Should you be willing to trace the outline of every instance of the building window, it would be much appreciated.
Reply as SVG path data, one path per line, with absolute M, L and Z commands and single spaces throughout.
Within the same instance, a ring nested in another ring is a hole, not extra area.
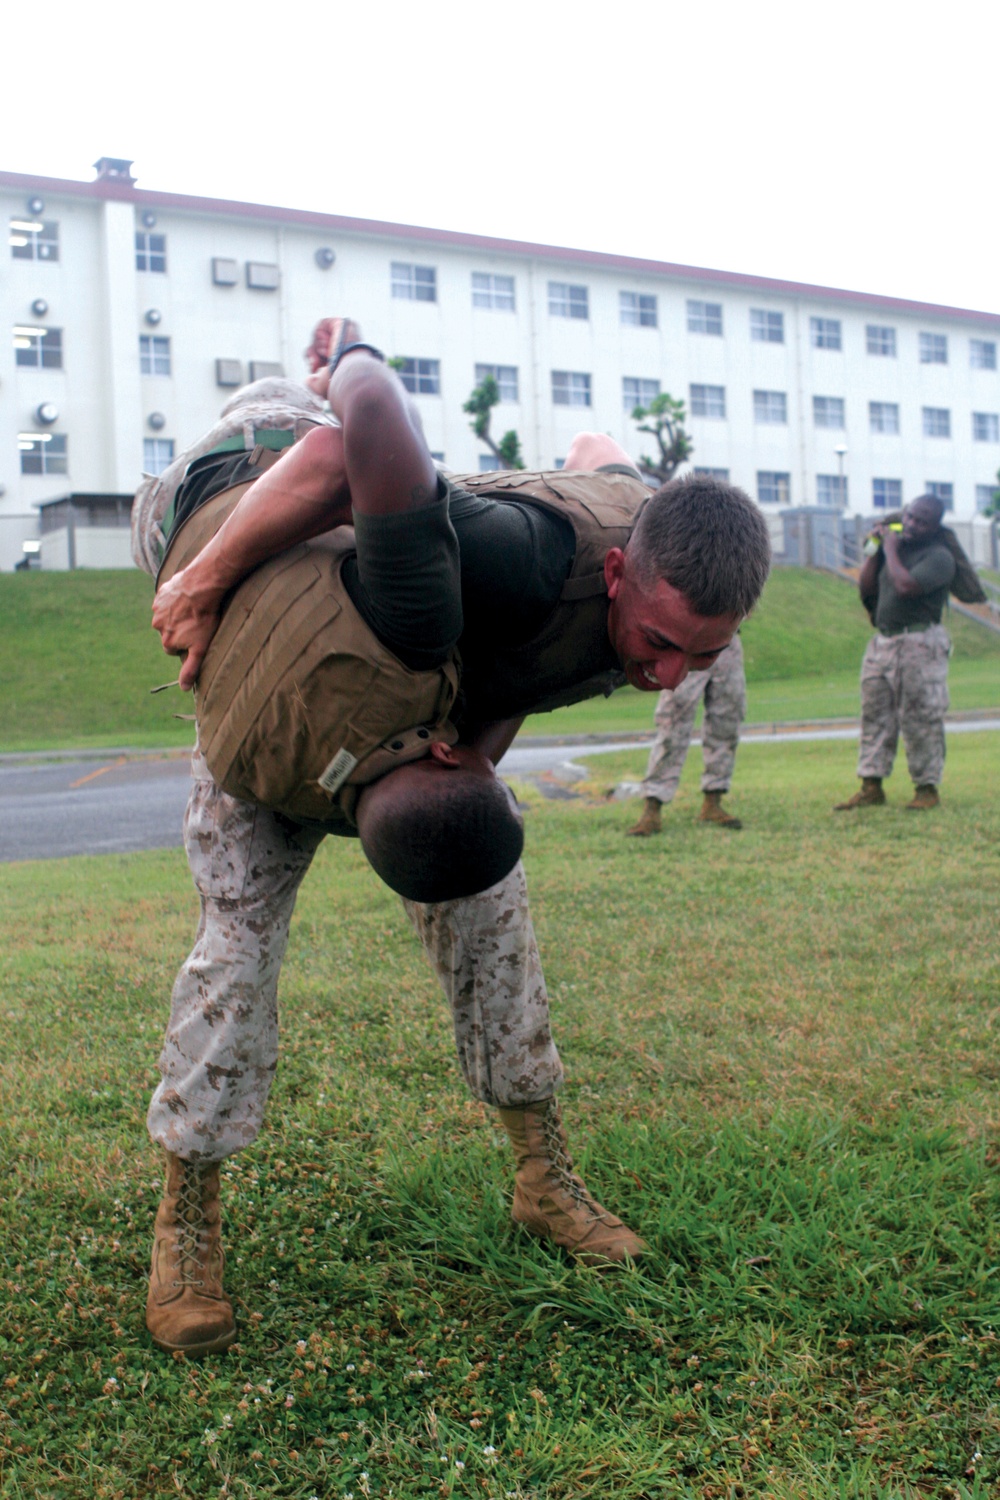
M 977 512 L 984 512 L 991 508 L 995 499 L 1000 493 L 996 484 L 976 484 L 975 489 L 975 504 Z
M 171 375 L 170 340 L 167 336 L 139 335 L 140 369 L 142 374 L 151 375 Z
M 997 370 L 997 361 L 996 342 L 978 339 L 970 339 L 970 366 L 974 368 Z
M 1000 440 L 1000 416 L 995 413 L 984 413 L 974 412 L 972 416 L 973 430 L 973 440 L 978 441 L 996 443 Z
M 750 309 L 750 327 L 752 340 L 774 343 L 784 343 L 784 319 L 782 313 L 758 309 Z
M 395 365 L 404 386 L 410 392 L 416 394 L 440 394 L 440 361 L 432 359 L 401 358 Z
M 216 384 L 223 388 L 236 388 L 243 384 L 242 361 L 233 359 L 217 359 L 215 363 L 216 375 Z
M 841 350 L 842 346 L 841 324 L 840 320 L 817 317 L 810 317 L 810 337 L 812 346 L 816 348 L 836 350 Z
M 813 396 L 813 409 L 814 425 L 817 427 L 843 429 L 845 425 L 844 400 L 840 398 L 819 396 Z
M 589 373 L 561 371 L 551 371 L 553 404 L 560 405 L 589 407 L 591 403 L 591 377 Z
M 161 438 L 143 438 L 143 468 L 145 473 L 152 475 L 161 475 L 174 460 L 174 440 Z
M 639 407 L 648 408 L 653 400 L 660 394 L 660 381 L 653 379 L 648 379 L 624 377 L 622 383 L 624 409 L 630 413 Z
M 10 222 L 10 243 L 12 258 L 40 261 L 59 261 L 59 226 L 57 222 L 47 222 L 11 217 Z
M 886 478 L 872 478 L 872 500 L 873 508 L 881 510 L 895 510 L 901 508 L 902 502 L 902 480 Z
M 392 262 L 391 267 L 391 294 L 393 298 L 431 302 L 436 302 L 436 268 L 400 262 Z
M 135 236 L 136 270 L 165 273 L 167 268 L 166 261 L 166 234 L 136 231 Z
M 758 500 L 760 504 L 775 504 L 788 505 L 790 501 L 790 474 L 768 471 L 757 471 L 757 488 Z
M 866 325 L 866 342 L 867 354 L 885 357 L 896 357 L 896 331 L 894 327 L 875 325 Z
M 589 317 L 588 302 L 588 290 L 586 286 L 573 285 L 566 283 L 549 281 L 548 286 L 548 308 L 551 315 L 585 320 Z
M 925 493 L 941 501 L 945 509 L 949 511 L 954 508 L 954 487 L 952 482 L 926 481 L 925 486 Z
M 722 336 L 723 330 L 722 304 L 690 299 L 686 303 L 687 315 L 687 328 L 689 332 L 718 336 Z
M 21 474 L 28 475 L 67 474 L 67 438 L 65 434 L 45 433 L 21 433 L 18 437 Z
M 816 478 L 817 488 L 817 504 L 822 507 L 832 509 L 845 509 L 848 501 L 848 485 L 847 476 L 818 474 Z
M 495 472 L 503 468 L 502 463 L 491 453 L 487 454 L 480 454 L 478 457 L 478 471 L 481 473 Z
M 519 400 L 518 367 L 490 364 L 475 364 L 475 381 L 477 385 L 491 376 L 497 385 L 501 402 L 510 402 L 515 403 Z
M 248 288 L 257 290 L 276 291 L 280 283 L 280 269 L 276 264 L 247 261 L 246 266 L 246 284 Z
M 950 425 L 950 410 L 942 408 L 924 407 L 922 411 L 923 435 L 929 437 L 950 438 L 951 434 Z
M 513 276 L 490 273 L 472 272 L 472 303 L 474 307 L 515 312 L 515 282 Z
M 237 260 L 230 258 L 212 257 L 212 280 L 215 285 L 222 286 L 236 286 L 239 278 L 239 268 Z
M 919 333 L 919 358 L 921 363 L 947 364 L 948 360 L 947 349 L 947 339 L 945 335 L 923 332 Z
M 775 391 L 753 390 L 754 422 L 766 424 L 783 424 L 787 422 L 787 408 L 786 393 Z
M 721 386 L 700 384 L 690 384 L 689 390 L 691 416 L 721 419 L 726 417 L 725 387 Z
M 726 483 L 729 483 L 730 472 L 728 468 L 710 467 L 698 467 L 696 466 L 693 471 L 696 476 L 702 476 Z
M 253 382 L 267 378 L 280 378 L 284 376 L 284 368 L 281 362 L 274 361 L 252 360 L 249 367 L 249 380 Z
M 870 431 L 875 432 L 893 434 L 899 434 L 899 404 L 888 402 L 869 402 Z
M 657 296 L 622 291 L 619 295 L 621 324 L 656 328 L 658 324 Z
M 15 326 L 13 330 L 13 344 L 17 366 L 53 369 L 61 369 L 63 365 L 62 329 L 24 326 Z
M 561 470 L 565 467 L 566 459 L 563 457 L 556 457 L 554 460 L 553 466 L 555 470 Z

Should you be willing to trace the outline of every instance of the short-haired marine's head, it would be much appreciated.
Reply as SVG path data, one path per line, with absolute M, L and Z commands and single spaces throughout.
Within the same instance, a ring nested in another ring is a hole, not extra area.
M 759 508 L 743 490 L 708 475 L 694 475 L 665 483 L 642 507 L 627 548 L 627 556 L 644 585 L 661 578 L 678 591 L 699 617 L 747 616 L 758 600 L 770 571 L 771 549 L 767 524 Z
M 473 749 L 434 743 L 428 757 L 391 772 L 362 791 L 356 813 L 361 845 L 372 867 L 391 889 L 406 899 L 422 903 L 444 902 L 478 894 L 503 880 L 519 860 L 523 847 L 523 823 L 512 796 L 487 759 Z

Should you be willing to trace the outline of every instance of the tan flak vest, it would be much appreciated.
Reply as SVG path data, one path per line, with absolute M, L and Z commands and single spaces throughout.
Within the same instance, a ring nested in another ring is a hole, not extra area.
M 200 747 L 214 779 L 230 795 L 278 809 L 290 816 L 344 826 L 352 817 L 360 789 L 395 767 L 425 756 L 432 740 L 456 741 L 457 734 L 448 717 L 457 696 L 460 664 L 457 655 L 432 671 L 410 670 L 383 645 L 359 614 L 342 580 L 342 564 L 355 551 L 353 530 L 343 527 L 294 548 L 258 568 L 233 592 L 201 669 L 195 695 Z M 496 661 L 498 692 L 494 709 L 492 671 L 483 687 L 493 719 L 605 691 L 605 674 L 590 677 L 578 664 L 588 659 L 588 644 L 606 630 L 607 603 L 602 564 L 609 548 L 626 544 L 638 509 L 649 492 L 639 479 L 619 474 L 580 474 L 563 472 L 457 475 L 452 483 L 477 494 L 536 504 L 572 522 L 577 552 L 560 601 L 534 642 Z M 171 538 L 156 583 L 163 583 L 200 553 L 251 484 L 242 484 L 219 494 L 194 513 Z M 507 701 L 527 695 L 531 703 L 507 713 Z M 569 696 L 559 695 L 572 680 Z

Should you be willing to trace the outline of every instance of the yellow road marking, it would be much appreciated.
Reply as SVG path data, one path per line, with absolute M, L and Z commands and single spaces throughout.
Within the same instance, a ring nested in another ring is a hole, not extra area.
M 127 763 L 127 757 L 121 757 L 116 762 L 105 766 L 85 776 L 70 784 L 70 789 L 74 789 L 103 775 L 111 770 Z

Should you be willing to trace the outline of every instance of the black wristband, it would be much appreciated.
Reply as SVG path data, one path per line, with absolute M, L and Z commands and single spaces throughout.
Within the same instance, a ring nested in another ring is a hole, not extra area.
M 365 349 L 379 361 L 385 363 L 385 354 L 376 347 L 366 342 L 359 341 L 342 345 L 336 350 L 328 365 L 328 374 L 332 376 L 343 357 L 350 352 L 360 349 Z

